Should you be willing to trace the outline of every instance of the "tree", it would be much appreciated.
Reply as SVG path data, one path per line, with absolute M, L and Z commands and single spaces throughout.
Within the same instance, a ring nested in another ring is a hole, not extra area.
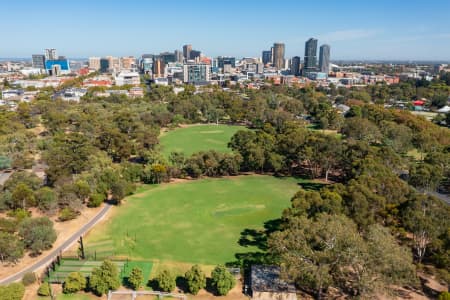
M 109 289 L 110 290 L 116 290 L 120 285 L 118 268 L 115 264 L 108 260 L 105 260 L 99 268 L 94 268 L 91 275 L 89 279 L 89 287 L 96 295 L 100 296 L 107 293 Z
M 235 279 L 231 273 L 222 265 L 217 265 L 211 274 L 212 283 L 213 287 L 217 290 L 218 295 L 227 295 L 227 294 L 235 285 Z
M 48 187 L 45 187 L 41 188 L 35 192 L 35 196 L 38 208 L 42 211 L 49 214 L 53 213 L 57 208 L 58 203 L 57 202 L 57 196 L 54 190 Z
M 199 266 L 195 265 L 190 268 L 191 269 L 186 272 L 185 276 L 187 283 L 189 292 L 194 295 L 198 293 L 200 289 L 202 289 L 206 287 L 206 277 Z
M 450 209 L 438 199 L 425 195 L 415 194 L 409 202 L 407 206 L 404 210 L 402 219 L 406 229 L 413 233 L 413 246 L 415 257 L 419 263 L 423 260 L 431 243 L 440 235 L 444 233 L 447 229 L 449 225 L 449 219 L 441 216 L 450 216 Z
M 6 286 L 0 286 L 0 300 L 22 300 L 23 297 L 25 292 L 25 288 L 23 284 L 21 283 L 12 283 Z
M 26 219 L 20 224 L 19 229 L 19 234 L 23 239 L 25 246 L 30 249 L 32 254 L 40 254 L 44 250 L 49 249 L 55 241 L 57 236 L 55 230 L 54 230 L 52 221 L 46 217 L 42 217 L 40 218 L 30 218 Z
M 133 290 L 138 290 L 142 284 L 143 280 L 143 273 L 141 269 L 137 267 L 136 267 L 132 269 L 130 274 L 128 278 L 128 283 Z
M 156 278 L 158 285 L 161 290 L 166 292 L 170 292 L 175 288 L 176 284 L 176 278 L 172 275 L 170 271 L 166 270 L 162 270 L 158 275 Z
M 336 287 L 352 295 L 364 297 L 371 295 L 376 288 L 387 288 L 392 284 L 401 284 L 414 282 L 414 268 L 411 255 L 407 249 L 399 247 L 397 243 L 387 230 L 377 225 L 369 228 L 367 238 L 361 234 L 353 221 L 342 215 L 319 214 L 314 218 L 309 219 L 304 216 L 290 218 L 284 225 L 284 230 L 273 233 L 269 239 L 269 248 L 271 253 L 279 257 L 282 269 L 282 276 L 295 283 L 307 291 L 314 293 L 317 299 L 321 299 L 330 287 Z
M 24 246 L 23 242 L 18 239 L 20 238 L 11 233 L 0 231 L 0 259 L 3 263 L 8 262 L 15 263 L 23 256 L 24 250 Z
M 15 188 L 12 193 L 12 199 L 15 208 L 19 207 L 24 209 L 28 206 L 34 206 L 36 203 L 33 191 L 25 184 L 23 183 L 19 183 Z
M 63 293 L 68 294 L 76 293 L 77 292 L 85 289 L 86 287 L 86 278 L 79 272 L 71 272 L 66 278 L 63 285 Z
M 65 177 L 69 177 L 73 174 L 79 174 L 89 168 L 89 157 L 92 153 L 92 147 L 87 137 L 79 133 L 72 133 L 64 134 L 60 133 L 55 136 L 52 143 L 49 145 L 49 149 L 44 153 L 44 157 L 49 167 L 46 171 L 49 182 L 53 184 L 56 181 Z
M 358 140 L 365 141 L 372 144 L 380 141 L 382 136 L 377 126 L 372 122 L 364 118 L 353 117 L 345 120 L 344 125 L 342 129 L 342 133 L 346 135 L 349 139 L 350 138 Z
M 51 292 L 50 291 L 50 287 L 49 283 L 45 281 L 40 286 L 37 292 L 38 295 L 41 296 L 46 297 L 50 296 Z

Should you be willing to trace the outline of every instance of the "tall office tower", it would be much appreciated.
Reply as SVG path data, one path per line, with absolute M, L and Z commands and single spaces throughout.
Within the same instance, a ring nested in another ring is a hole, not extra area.
M 120 59 L 120 63 L 121 69 L 124 69 L 131 70 L 136 68 L 136 58 L 133 56 L 130 56 L 126 57 L 121 57 Z
M 176 60 L 176 62 L 183 62 L 183 52 L 179 50 L 175 50 L 174 52 Z
M 290 68 L 291 70 L 291 74 L 295 76 L 299 76 L 300 74 L 300 68 L 301 58 L 298 56 L 294 56 L 291 61 L 291 64 Z
M 209 82 L 210 80 L 210 66 L 209 64 L 199 63 L 187 63 L 189 64 L 184 64 L 183 73 L 183 78 L 185 83 L 191 83 L 195 84 Z
M 190 54 L 192 50 L 192 45 L 188 44 L 183 46 L 183 55 L 186 60 L 189 60 L 191 56 L 191 54 Z
M 162 58 L 162 59 L 165 65 L 166 64 L 176 62 L 176 56 L 174 52 L 163 52 L 159 54 L 159 57 Z
M 100 57 L 89 57 L 89 61 L 88 64 L 90 69 L 96 70 L 100 70 Z
M 45 69 L 45 55 L 34 54 L 33 56 L 32 54 L 32 64 L 33 68 Z
M 58 58 L 57 54 L 56 49 L 45 49 L 45 56 L 46 60 L 57 60 Z
M 105 73 L 109 72 L 109 71 L 111 67 L 110 63 L 110 59 L 106 58 L 101 58 L 100 61 L 100 72 Z
M 153 75 L 153 78 L 159 78 L 164 77 L 164 73 L 165 67 L 164 58 L 162 57 L 155 57 L 153 61 L 152 71 Z
M 304 70 L 307 72 L 314 71 L 316 70 L 317 60 L 317 44 L 318 40 L 313 38 L 310 38 L 305 44 L 305 51 L 304 66 Z
M 192 50 L 190 51 L 190 55 L 189 59 L 193 60 L 197 60 L 195 59 L 200 58 L 201 54 L 201 51 L 196 50 Z
M 262 51 L 262 62 L 265 66 L 266 65 L 272 62 L 272 51 L 270 50 L 266 50 Z
M 285 65 L 285 44 L 283 43 L 274 43 L 273 50 L 273 66 L 277 69 L 283 69 Z
M 328 74 L 330 70 L 330 46 L 326 44 L 320 46 L 319 59 L 319 66 L 320 72 L 322 72 Z

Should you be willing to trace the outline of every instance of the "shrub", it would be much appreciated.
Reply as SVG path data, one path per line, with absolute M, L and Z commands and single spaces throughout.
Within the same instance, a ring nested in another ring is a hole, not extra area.
M 63 293 L 68 294 L 75 293 L 79 291 L 84 290 L 86 287 L 86 279 L 81 273 L 77 272 L 73 272 L 68 275 L 63 285 Z
M 22 284 L 23 282 L 24 286 L 28 286 L 36 282 L 36 277 L 34 273 L 33 272 L 29 272 L 24 275 L 22 279 Z
M 450 300 L 450 292 L 443 292 L 439 295 L 438 300 Z
M 50 296 L 50 286 L 48 282 L 43 282 L 40 286 L 37 292 L 38 295 L 46 297 L 46 296 Z
M 77 212 L 68 207 L 66 207 L 60 211 L 60 215 L 58 219 L 63 222 L 66 221 L 70 220 L 75 219 L 78 214 Z
M 218 295 L 225 295 L 234 287 L 235 283 L 235 279 L 231 273 L 222 265 L 218 265 L 212 272 L 211 276 L 212 278 L 212 283 L 213 287 L 217 290 Z
M 172 291 L 175 288 L 176 284 L 176 278 L 167 270 L 163 270 L 163 271 L 159 273 L 156 279 L 156 280 L 158 283 L 159 288 L 163 291 L 168 292 Z
M 101 205 L 105 199 L 105 195 L 100 193 L 93 193 L 89 198 L 88 207 L 97 207 Z

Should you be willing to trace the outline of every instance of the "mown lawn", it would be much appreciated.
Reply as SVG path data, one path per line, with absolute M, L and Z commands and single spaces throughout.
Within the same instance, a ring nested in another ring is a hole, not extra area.
M 219 125 L 194 125 L 183 128 L 179 128 L 166 132 L 161 135 L 160 140 L 162 151 L 165 157 L 169 157 L 170 153 L 175 151 L 182 152 L 187 156 L 199 151 L 214 150 L 221 152 L 231 152 L 227 145 L 231 138 L 238 130 L 244 129 L 246 128 L 241 126 Z
M 299 183 L 305 181 L 292 178 L 277 178 L 269 176 L 250 175 L 230 178 L 207 179 L 149 187 L 128 198 L 125 204 L 114 208 L 109 219 L 105 222 L 96 226 L 85 240 L 85 246 L 89 252 L 106 246 L 114 249 L 115 255 L 125 255 L 132 259 L 202 264 L 211 265 L 235 260 L 234 254 L 258 250 L 253 246 L 243 247 L 238 242 L 241 232 L 246 229 L 262 229 L 266 222 L 280 217 L 283 210 L 290 205 L 290 199 L 299 188 Z

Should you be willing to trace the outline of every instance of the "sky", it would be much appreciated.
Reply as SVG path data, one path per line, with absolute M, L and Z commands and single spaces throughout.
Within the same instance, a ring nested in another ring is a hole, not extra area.
M 45 48 L 56 48 L 59 55 L 75 58 L 112 55 L 117 56 L 140 55 L 144 53 L 158 53 L 182 48 L 182 44 L 192 44 L 193 49 L 201 50 L 207 56 L 229 55 L 239 57 L 260 57 L 262 50 L 269 49 L 274 42 L 284 42 L 286 46 L 286 57 L 304 56 L 304 42 L 311 37 L 319 38 L 319 45 L 326 43 L 330 45 L 332 60 L 348 59 L 423 60 L 450 60 L 450 0 L 379 0 L 375 1 L 357 0 L 286 0 L 225 0 L 220 1 L 210 0 L 144 0 L 140 1 L 102 0 L 0 0 L 0 57 L 29 57 L 33 54 L 41 54 Z

